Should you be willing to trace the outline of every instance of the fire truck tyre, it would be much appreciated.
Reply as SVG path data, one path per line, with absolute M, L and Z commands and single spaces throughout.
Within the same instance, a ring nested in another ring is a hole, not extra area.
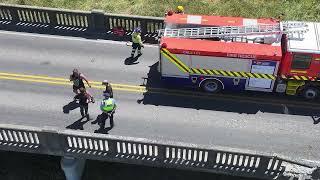
M 202 87 L 205 92 L 213 93 L 217 93 L 217 92 L 221 91 L 222 87 L 222 85 L 219 81 L 215 80 L 207 80 L 203 82 Z
M 302 93 L 303 97 L 307 98 L 305 99 L 311 99 L 309 100 L 315 99 L 319 97 L 319 93 L 320 93 L 319 89 L 318 89 L 314 87 L 306 87 L 303 91 Z

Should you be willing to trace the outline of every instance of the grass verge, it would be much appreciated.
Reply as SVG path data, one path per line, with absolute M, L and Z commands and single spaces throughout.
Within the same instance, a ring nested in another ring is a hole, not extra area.
M 320 3 L 316 0 L 98 0 L 22 0 L 0 0 L 1 3 L 17 4 L 24 5 L 40 6 L 49 7 L 69 9 L 85 10 L 100 9 L 112 13 L 131 14 L 138 15 L 157 16 L 162 17 L 166 11 L 174 8 L 178 5 L 184 5 L 186 13 L 195 14 L 220 15 L 225 16 L 239 16 L 251 18 L 272 17 L 276 17 L 284 12 L 286 20 L 297 20 L 320 21 Z

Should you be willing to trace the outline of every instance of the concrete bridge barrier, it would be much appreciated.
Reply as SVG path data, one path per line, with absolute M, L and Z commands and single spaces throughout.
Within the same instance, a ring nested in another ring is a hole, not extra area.
M 187 143 L 153 140 L 148 139 L 89 133 L 69 130 L 58 130 L 47 127 L 43 128 L 30 127 L 4 124 L 0 124 L 0 150 L 25 152 L 52 155 L 64 157 L 72 157 L 82 159 L 90 159 L 104 161 L 117 162 L 158 167 L 164 167 L 225 174 L 239 176 L 263 178 L 269 179 L 279 177 L 285 170 L 284 162 L 289 163 L 295 163 L 276 156 L 261 153 L 228 151 L 224 149 L 213 147 Z
M 0 4 L 0 29 L 5 30 L 19 31 L 37 33 L 52 34 L 72 36 L 77 36 L 91 38 L 108 39 L 113 40 L 126 41 L 131 40 L 131 34 L 136 27 L 141 27 L 143 39 L 148 43 L 158 43 L 158 30 L 163 28 L 164 25 L 163 18 L 142 16 L 135 16 L 125 15 L 106 13 L 100 10 L 84 11 L 66 10 L 62 9 L 15 5 Z M 124 33 L 117 33 L 120 29 Z

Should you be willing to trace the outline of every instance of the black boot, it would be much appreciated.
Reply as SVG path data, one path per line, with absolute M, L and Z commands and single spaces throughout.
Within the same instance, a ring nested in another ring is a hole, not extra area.
M 92 118 L 90 118 L 89 114 L 86 115 L 87 121 L 92 120 Z

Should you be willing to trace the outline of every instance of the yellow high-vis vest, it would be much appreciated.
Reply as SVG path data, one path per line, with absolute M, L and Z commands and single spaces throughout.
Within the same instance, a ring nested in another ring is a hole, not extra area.
M 142 45 L 142 42 L 140 33 L 133 33 L 132 36 L 132 42 L 135 43 Z

